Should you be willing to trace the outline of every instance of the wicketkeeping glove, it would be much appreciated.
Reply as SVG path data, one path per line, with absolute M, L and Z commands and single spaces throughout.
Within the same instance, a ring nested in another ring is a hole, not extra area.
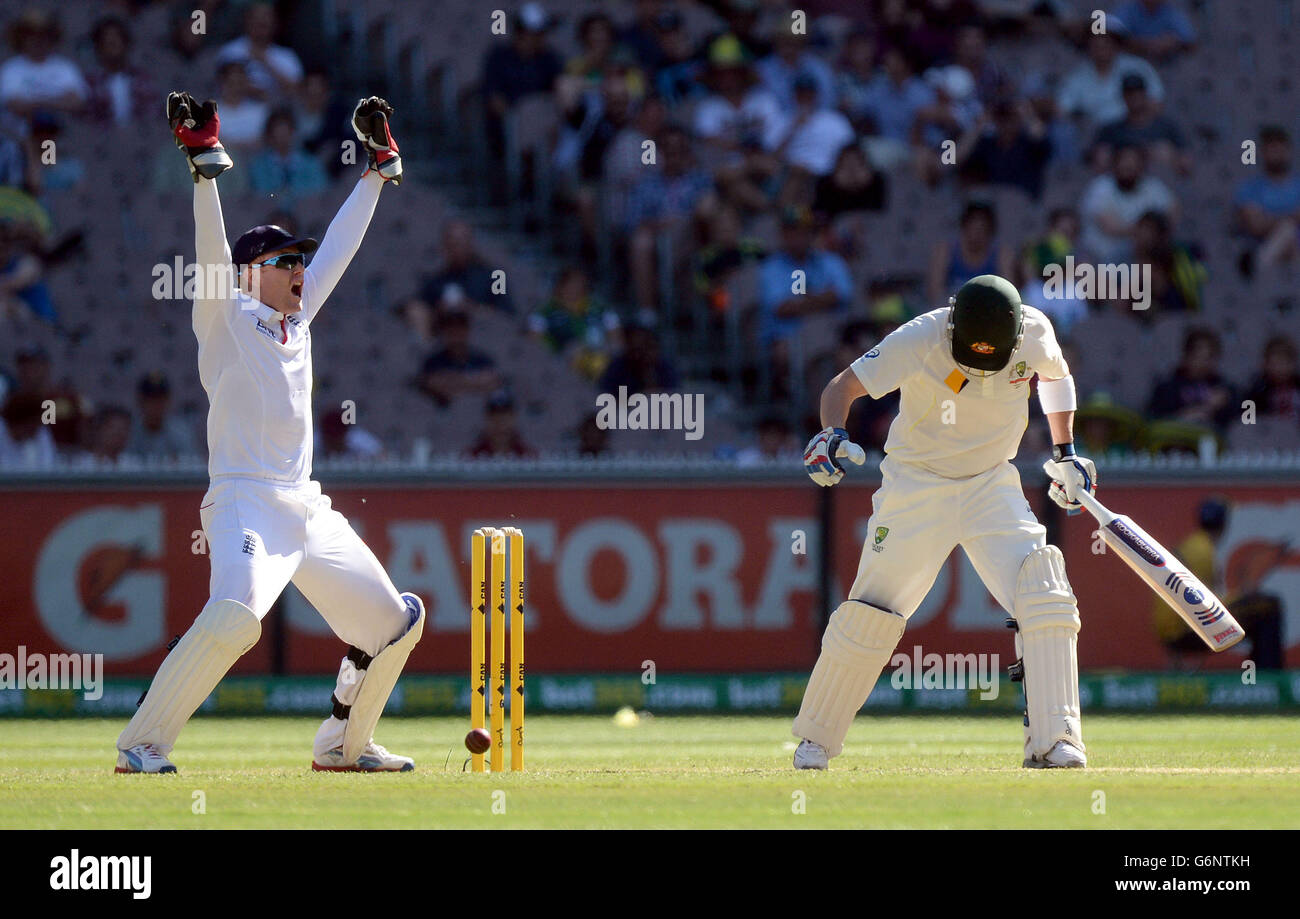
M 186 156 L 195 184 L 202 178 L 213 179 L 234 164 L 218 139 L 220 123 L 216 103 L 210 99 L 200 105 L 188 92 L 170 92 L 166 102 L 166 113 L 169 125 L 177 145 Z
M 827 427 L 818 433 L 809 443 L 805 451 L 804 460 L 805 469 L 814 482 L 822 486 L 833 486 L 845 475 L 842 466 L 837 462 L 837 458 L 845 458 L 857 465 L 862 465 L 866 458 L 865 451 L 850 440 L 847 431 L 841 428 Z
M 1043 468 L 1052 480 L 1049 489 L 1049 497 L 1072 516 L 1083 512 L 1078 499 L 1078 494 L 1084 490 L 1095 495 L 1097 480 L 1096 468 L 1092 460 L 1075 454 L 1071 445 L 1053 447 L 1053 459 L 1045 462 Z
M 356 135 L 367 150 L 369 159 L 366 174 L 373 170 L 378 172 L 385 181 L 399 186 L 402 175 L 402 167 L 398 144 L 393 140 L 387 119 L 393 114 L 393 107 L 382 98 L 372 96 L 359 101 L 353 115 L 352 122 Z

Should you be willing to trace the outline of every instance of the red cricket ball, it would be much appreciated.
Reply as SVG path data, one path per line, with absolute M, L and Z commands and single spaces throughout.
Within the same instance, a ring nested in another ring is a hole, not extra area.
M 473 754 L 482 754 L 488 751 L 491 746 L 491 737 L 487 730 L 480 728 L 475 728 L 468 733 L 465 738 L 465 747 Z

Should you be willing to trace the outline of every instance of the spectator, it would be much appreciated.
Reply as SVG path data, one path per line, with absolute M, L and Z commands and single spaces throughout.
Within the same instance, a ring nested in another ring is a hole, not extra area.
M 633 107 L 629 76 L 623 72 L 610 72 L 597 89 L 589 89 L 580 96 L 574 106 L 563 113 L 564 127 L 553 157 L 553 166 L 568 186 L 567 194 L 578 213 L 584 241 L 593 252 L 598 228 L 598 194 L 597 183 L 601 180 L 607 154 L 612 143 L 631 123 Z
M 1174 218 L 1177 208 L 1173 194 L 1162 181 L 1146 174 L 1146 154 L 1142 147 L 1122 146 L 1116 149 L 1112 172 L 1095 177 L 1085 188 L 1079 206 L 1083 224 L 1082 240 L 1084 249 L 1094 258 L 1107 263 L 1123 262 L 1132 256 L 1135 227 L 1140 217 L 1151 210 Z
M 1218 371 L 1223 349 L 1218 333 L 1206 327 L 1192 327 L 1184 338 L 1181 361 L 1175 372 L 1154 386 L 1146 414 L 1156 419 L 1173 419 L 1222 430 L 1236 417 L 1240 409 L 1232 386 Z
M 617 313 L 592 296 L 588 277 L 580 267 L 570 267 L 562 271 L 556 281 L 551 298 L 528 318 L 528 332 L 547 346 L 552 353 L 565 356 L 571 366 L 580 376 L 593 381 L 599 378 L 609 364 L 612 348 L 620 336 L 620 321 Z
M 96 64 L 87 74 L 89 98 L 88 112 L 95 120 L 122 125 L 127 124 L 156 108 L 158 93 L 151 77 L 145 70 L 130 64 L 131 36 L 126 23 L 115 15 L 98 20 L 91 32 Z
M 960 217 L 958 233 L 954 239 L 937 242 L 932 250 L 927 274 L 926 295 L 930 304 L 946 304 L 948 298 L 964 283 L 974 277 L 985 274 L 995 274 L 1005 277 L 1010 277 L 1014 264 L 1011 250 L 996 243 L 997 219 L 992 205 L 981 202 L 971 202 L 966 205 Z
M 680 14 L 664 9 L 662 0 L 635 0 L 633 21 L 618 31 L 618 42 L 631 52 L 647 73 L 655 73 L 665 61 L 660 39 L 662 24 L 666 21 L 665 17 L 674 16 L 680 21 Z
M 270 110 L 268 104 L 255 97 L 245 61 L 231 60 L 220 65 L 217 72 L 218 85 L 217 100 L 219 107 L 221 140 L 224 146 L 235 149 L 252 147 L 261 140 Z
M 330 72 L 322 68 L 309 68 L 304 77 L 297 110 L 298 127 L 303 147 L 322 161 L 331 175 L 336 177 L 346 168 L 341 155 L 343 141 L 356 141 L 351 125 L 352 109 L 334 89 Z
M 765 349 L 770 349 L 779 342 L 783 343 L 796 334 L 805 316 L 817 313 L 846 310 L 852 297 L 853 285 L 848 267 L 838 255 L 815 247 L 811 212 L 802 208 L 790 208 L 782 215 L 782 247 L 762 262 L 759 273 L 759 308 L 760 339 Z M 773 363 L 780 363 L 781 354 L 776 354 Z
M 932 100 L 917 110 L 911 132 L 912 143 L 926 149 L 937 164 L 937 152 L 946 140 L 955 140 L 975 125 L 982 112 L 975 90 L 975 82 L 970 73 L 957 64 L 928 69 L 922 78 L 932 91 Z
M 1087 316 L 1088 304 L 1086 299 L 1054 289 L 1048 290 L 1049 274 L 1054 268 L 1064 275 L 1069 257 L 1078 256 L 1078 242 L 1080 235 L 1080 224 L 1077 212 L 1069 208 L 1056 208 L 1049 215 L 1047 231 L 1044 235 L 1025 244 L 1020 259 L 1020 289 L 1022 301 L 1041 310 L 1049 316 L 1059 338 L 1066 338 L 1071 326 Z
M 740 42 L 730 34 L 716 39 L 708 50 L 709 69 L 707 81 L 712 92 L 696 106 L 694 117 L 695 134 L 720 153 L 735 153 L 748 146 L 757 146 L 770 151 L 777 146 L 787 120 L 778 101 L 768 92 L 755 84 L 756 80 Z
M 1190 173 L 1190 156 L 1184 151 L 1185 141 L 1183 133 L 1173 121 L 1163 116 L 1147 92 L 1145 80 L 1141 75 L 1134 73 L 1125 76 L 1121 83 L 1126 114 L 1123 119 L 1103 125 L 1093 142 L 1092 157 L 1094 168 L 1104 171 L 1108 169 L 1115 149 L 1122 146 L 1143 146 L 1157 163 L 1176 169 L 1182 176 Z
M 821 177 L 816 184 L 812 207 L 819 219 L 829 221 L 845 213 L 883 210 L 886 204 L 887 180 L 885 175 L 875 170 L 860 147 L 850 144 L 839 151 L 834 167 L 830 173 Z
M 1194 46 L 1196 39 L 1195 31 L 1188 17 L 1170 0 L 1130 0 L 1116 11 L 1114 18 L 1119 18 L 1127 31 L 1130 44 L 1138 54 L 1160 61 L 1166 61 Z
M 1057 99 L 1058 109 L 1068 117 L 1081 117 L 1096 126 L 1122 120 L 1126 113 L 1121 86 L 1124 76 L 1135 74 L 1142 77 L 1148 94 L 1156 104 L 1164 99 L 1163 86 L 1154 68 L 1145 60 L 1121 50 L 1122 24 L 1110 16 L 1104 33 L 1088 33 L 1085 50 L 1088 60 L 1077 67 L 1065 80 Z
M 299 57 L 292 49 L 272 43 L 278 27 L 274 4 L 258 2 L 249 5 L 244 14 L 244 35 L 221 47 L 217 57 L 218 66 L 237 61 L 245 65 L 253 95 L 260 99 L 294 96 L 303 77 L 303 68 Z M 223 140 L 225 136 L 224 111 L 222 122 Z
M 440 407 L 445 407 L 458 397 L 465 394 L 491 392 L 503 384 L 492 357 L 470 346 L 470 317 L 463 307 L 444 304 L 437 315 L 437 332 L 441 346 L 425 361 L 418 386 Z
M 935 101 L 934 91 L 913 73 L 912 67 L 903 51 L 892 46 L 883 53 L 883 69 L 859 100 L 860 109 L 854 113 L 858 118 L 870 120 L 870 133 L 875 135 L 869 151 L 874 161 L 889 169 L 910 159 L 910 145 L 918 112 Z
M 0 221 L 0 315 L 17 322 L 28 310 L 46 323 L 61 328 L 51 296 L 43 277 L 45 269 L 37 246 L 31 234 L 10 223 Z
M 275 110 L 267 118 L 263 137 L 264 147 L 253 159 L 250 171 L 252 189 L 260 194 L 290 196 L 313 195 L 325 189 L 329 182 L 320 160 L 303 151 L 298 145 L 295 118 L 292 110 L 286 107 Z
M 382 459 L 385 454 L 383 443 L 374 435 L 353 423 L 347 423 L 340 412 L 331 410 L 321 413 L 318 423 L 316 438 L 316 455 L 328 459 L 372 461 Z
M 695 167 L 687 133 L 681 128 L 669 126 L 658 140 L 659 168 L 650 170 L 629 192 L 625 219 L 632 234 L 629 255 L 635 297 L 638 308 L 654 312 L 657 301 L 656 254 L 658 250 L 658 235 L 670 229 L 679 229 L 688 221 L 707 218 L 716 205 L 712 180 L 709 174 Z
M 982 117 L 957 141 L 956 159 L 962 178 L 969 182 L 1016 187 L 1035 200 L 1041 197 L 1046 169 L 1051 156 L 1051 145 L 1045 126 L 1037 118 L 1032 105 L 1023 100 L 1019 102 L 1002 101 L 995 104 L 989 117 Z
M 193 433 L 185 422 L 171 412 L 171 386 L 166 376 L 158 372 L 153 372 L 141 378 L 137 388 L 137 405 L 139 413 L 133 424 L 126 451 L 135 456 L 174 459 L 197 456 Z
M 1143 424 L 1142 417 L 1136 412 L 1115 402 L 1109 394 L 1103 391 L 1096 391 L 1080 403 L 1075 417 L 1076 441 L 1081 452 L 1086 450 L 1087 456 L 1123 457 L 1132 455 Z
M 42 424 L 42 418 L 45 410 L 40 396 L 31 392 L 15 392 L 10 395 L 0 410 L 0 469 L 11 470 L 46 470 L 54 467 L 57 461 L 57 453 L 49 425 Z
M 132 427 L 131 413 L 125 408 L 117 405 L 105 405 L 96 412 L 90 424 L 91 437 L 90 442 L 89 457 L 95 464 L 115 465 L 126 451 Z
M 513 398 L 507 392 L 498 391 L 489 398 L 485 407 L 484 427 L 478 439 L 467 451 L 469 456 L 476 459 L 505 457 L 520 459 L 535 458 L 537 451 L 527 444 L 518 429 Z
M 616 72 L 627 81 L 627 87 L 633 97 L 640 97 L 645 91 L 644 76 L 636 66 L 632 53 L 617 46 L 615 27 L 610 17 L 601 11 L 585 14 L 578 22 L 577 31 L 581 52 L 566 63 L 563 75 L 558 79 L 555 90 L 562 110 L 566 110 L 587 90 L 599 90 L 603 82 L 611 72 Z
M 697 270 L 695 276 L 696 292 L 707 301 L 716 314 L 724 314 L 727 310 L 741 307 L 730 303 L 730 292 L 727 285 L 734 274 L 744 267 L 761 261 L 767 254 L 761 240 L 743 234 L 744 226 L 739 212 L 733 207 L 723 205 L 716 209 L 710 222 L 709 241 L 697 254 Z
M 494 270 L 484 260 L 477 249 L 473 228 L 465 220 L 451 219 L 444 224 L 441 240 L 443 261 L 438 272 L 424 281 L 420 295 L 426 303 L 436 305 L 443 300 L 448 288 L 454 286 L 465 301 L 509 314 L 515 309 L 507 289 L 493 278 Z M 493 287 L 501 287 L 501 292 L 496 292 Z
M 0 104 L 25 120 L 38 111 L 78 114 L 83 110 L 89 90 L 80 69 L 70 59 L 53 53 L 61 38 L 61 30 L 52 15 L 33 9 L 23 13 L 9 25 L 9 43 L 16 54 L 0 65 Z
M 487 112 L 488 149 L 499 152 L 504 150 L 504 119 L 509 111 L 520 99 L 531 94 L 551 92 L 563 70 L 560 58 L 547 44 L 547 33 L 551 27 L 551 20 L 541 4 L 529 1 L 524 4 L 514 22 L 509 43 L 495 44 L 485 57 L 481 81 L 481 87 Z
M 31 142 L 30 135 L 24 130 L 25 124 L 14 116 L 0 109 L 0 189 L 9 189 L 30 196 L 40 193 L 40 172 L 39 152 Z
M 853 141 L 854 133 L 849 121 L 841 112 L 821 105 L 818 86 L 810 75 L 801 73 L 794 80 L 794 112 L 784 130 L 784 135 L 776 151 L 797 174 L 811 187 L 812 179 L 828 175 L 834 168 L 839 152 Z
M 861 132 L 866 130 L 872 87 L 877 78 L 876 65 L 876 42 L 874 33 L 866 30 L 856 30 L 845 39 L 837 71 L 837 105 L 850 119 L 856 130 Z
M 626 200 L 631 187 L 645 175 L 646 164 L 642 162 L 643 146 L 646 139 L 659 137 L 667 124 L 667 107 L 661 97 L 651 95 L 642 100 L 636 111 L 633 122 L 622 129 L 609 143 L 601 169 L 606 197 L 605 221 L 610 226 L 624 226 L 626 221 Z
M 1258 415 L 1288 419 L 1294 424 L 1300 425 L 1300 376 L 1297 372 L 1297 347 L 1292 339 L 1284 335 L 1276 335 L 1269 339 L 1264 349 L 1262 367 L 1246 394 L 1245 399 L 1253 404 Z
M 626 327 L 624 333 L 624 349 L 610 363 L 600 381 L 599 386 L 602 392 L 616 394 L 626 385 L 628 393 L 650 393 L 677 389 L 679 382 L 677 372 L 670 361 L 661 354 L 658 337 L 653 327 L 643 322 L 635 322 Z
M 15 370 L 17 384 L 11 395 L 33 394 L 42 405 L 42 412 L 53 409 L 51 414 L 42 417 L 42 423 L 49 423 L 56 447 L 61 451 L 71 451 L 80 447 L 89 410 L 89 402 L 77 392 L 70 382 L 54 383 L 52 373 L 52 366 L 48 352 L 40 345 L 29 345 L 19 349 L 16 355 Z
M 706 65 L 700 58 L 697 48 L 685 26 L 685 22 L 680 13 L 670 10 L 662 14 L 657 21 L 659 31 L 662 60 L 654 76 L 654 86 L 657 93 L 671 106 L 683 105 L 696 101 L 708 93 L 705 81 Z
M 800 445 L 794 436 L 789 421 L 777 415 L 768 415 L 760 419 L 756 427 L 756 442 L 752 445 L 740 450 L 735 458 L 735 465 L 741 468 L 776 462 L 788 462 L 800 455 Z
M 1264 126 L 1259 133 L 1259 160 L 1264 172 L 1239 184 L 1234 197 L 1236 223 L 1250 238 L 1263 244 L 1258 257 L 1262 265 L 1270 266 L 1294 257 L 1298 251 L 1297 236 L 1300 225 L 1300 176 L 1293 170 L 1291 138 L 1285 130 L 1276 126 Z
M 835 77 L 830 67 L 810 50 L 807 35 L 782 28 L 773 35 L 773 53 L 758 62 L 755 69 L 762 86 L 785 110 L 796 106 L 796 83 L 801 77 L 808 81 L 810 90 L 814 93 L 813 103 L 817 109 L 834 109 L 837 103 Z
M 973 77 L 975 84 L 975 95 L 982 107 L 988 109 L 999 103 L 1015 103 L 1015 85 L 1009 73 L 1002 65 L 990 58 L 987 52 L 987 37 L 984 27 L 974 23 L 969 23 L 956 29 L 953 63 L 963 68 Z
M 1270 546 L 1272 557 L 1264 568 L 1256 564 L 1230 593 L 1217 557 L 1226 527 L 1229 511 L 1227 504 L 1218 498 L 1208 498 L 1197 509 L 1198 527 L 1175 549 L 1175 554 L 1195 577 L 1217 594 L 1251 638 L 1251 658 L 1261 670 L 1280 670 L 1284 665 L 1284 644 L 1282 640 L 1282 605 L 1277 596 L 1260 592 L 1258 583 L 1283 559 L 1285 547 L 1278 551 Z M 1156 598 L 1152 605 L 1153 622 L 1159 639 L 1169 653 L 1175 667 L 1182 668 L 1188 655 L 1206 656 L 1210 653 L 1203 642 L 1162 599 Z
M 1202 302 L 1202 291 L 1207 275 L 1198 247 L 1173 241 L 1171 223 L 1167 215 L 1153 211 L 1145 214 L 1139 219 L 1134 232 L 1134 263 L 1151 267 L 1151 289 L 1145 293 L 1150 297 L 1149 306 L 1155 308 L 1153 312 L 1195 312 L 1200 310 Z M 1127 308 L 1132 305 L 1131 301 L 1122 305 Z

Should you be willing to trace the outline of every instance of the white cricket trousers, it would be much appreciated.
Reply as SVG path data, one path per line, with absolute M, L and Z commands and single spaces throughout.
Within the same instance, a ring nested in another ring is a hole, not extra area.
M 211 559 L 211 600 L 234 600 L 245 605 L 261 620 L 289 582 L 293 582 L 341 640 L 373 656 L 408 628 L 410 614 L 382 565 L 314 481 L 294 486 L 283 486 L 246 479 L 224 478 L 214 481 L 201 502 L 200 515 Z
M 1046 545 L 1045 528 L 1036 520 L 1023 492 L 1017 469 L 1008 461 L 967 479 L 949 479 L 888 457 L 881 463 L 883 482 L 872 498 L 873 510 L 856 577 L 848 597 L 882 607 L 909 618 L 923 601 L 952 550 L 960 544 L 986 587 L 1009 614 L 1014 612 L 1017 581 L 1022 564 L 1031 552 Z

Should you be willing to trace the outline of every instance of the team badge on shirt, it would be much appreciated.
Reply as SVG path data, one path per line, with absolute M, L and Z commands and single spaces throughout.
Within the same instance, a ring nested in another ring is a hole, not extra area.
M 878 553 L 883 551 L 884 547 L 882 544 L 886 538 L 889 532 L 889 527 L 877 527 L 875 532 L 873 550 Z
M 1027 362 L 1023 361 L 1018 361 L 1012 368 L 1010 374 L 1010 383 L 1014 385 L 1025 383 L 1032 378 L 1033 374 L 1032 370 L 1027 366 Z

